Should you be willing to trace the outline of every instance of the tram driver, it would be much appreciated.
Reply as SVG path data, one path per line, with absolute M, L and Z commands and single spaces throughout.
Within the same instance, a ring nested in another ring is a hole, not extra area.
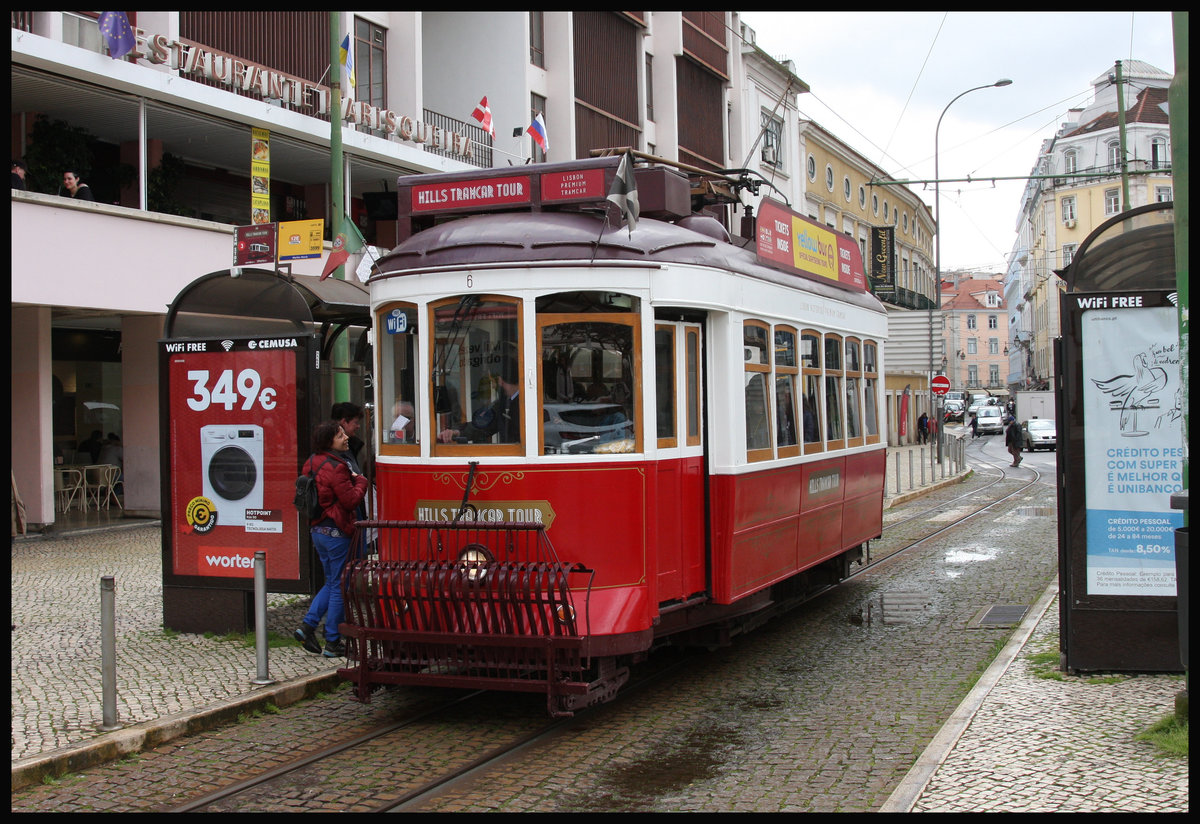
M 514 357 L 506 356 L 499 369 L 493 376 L 499 386 L 499 397 L 489 406 L 479 410 L 462 429 L 444 428 L 439 434 L 439 440 L 443 443 L 493 443 L 493 437 L 497 437 L 495 443 L 520 443 L 520 414 L 519 407 L 520 373 L 517 361 Z

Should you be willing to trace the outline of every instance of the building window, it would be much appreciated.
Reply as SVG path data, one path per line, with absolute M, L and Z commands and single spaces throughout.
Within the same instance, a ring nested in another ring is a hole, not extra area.
M 883 205 L 883 220 L 888 223 L 889 220 L 890 208 L 888 202 L 884 200 Z
M 529 118 L 531 123 L 538 113 L 542 113 L 544 121 L 545 120 L 546 98 L 540 95 L 531 93 L 530 99 L 531 109 Z M 546 155 L 533 139 L 530 139 L 532 162 L 546 162 Z
M 649 121 L 654 121 L 653 72 L 653 55 L 646 53 L 645 60 L 645 77 L 646 119 Z
M 998 315 L 988 315 L 988 329 L 998 329 Z M 994 303 L 991 305 L 995 305 Z
M 807 161 L 807 168 L 808 176 L 810 181 L 815 181 L 816 177 L 816 164 L 815 157 L 810 154 Z
M 1069 151 L 1064 154 L 1064 173 L 1071 174 L 1077 172 L 1078 165 L 1078 159 L 1077 152 L 1073 151 Z
M 1111 189 L 1106 189 L 1104 193 L 1105 215 L 1116 215 L 1120 210 L 1120 198 L 1118 189 L 1113 188 Z
M 531 64 L 540 68 L 545 68 L 544 12 L 540 11 L 529 12 L 530 38 L 530 60 Z
M 762 163 L 781 169 L 783 157 L 782 149 L 783 143 L 783 120 L 764 111 L 761 118 L 762 122 L 763 138 L 760 153 Z
M 355 99 L 379 108 L 386 108 L 386 29 L 365 20 L 355 17 L 355 68 L 356 82 Z
M 1119 142 L 1112 142 L 1107 145 L 1108 168 L 1112 171 L 1119 171 L 1121 164 L 1120 146 Z
M 1152 169 L 1168 168 L 1170 164 L 1168 148 L 1169 145 L 1165 137 L 1155 137 L 1151 139 L 1151 160 L 1150 164 Z
M 902 220 L 903 233 L 908 234 L 909 232 L 909 219 L 907 213 L 904 213 Z
M 825 178 L 827 190 L 831 192 L 834 190 L 834 172 L 831 165 L 827 164 L 825 172 Z
M 978 373 L 978 365 L 968 366 L 968 388 L 980 388 Z
M 879 200 L 877 195 L 872 195 L 872 210 L 874 215 L 878 216 L 879 212 Z
M 1169 186 L 1155 186 L 1155 202 L 1169 202 L 1173 200 L 1173 189 Z
M 988 345 L 989 355 L 997 355 L 1000 353 L 999 346 L 999 342 L 997 338 L 989 338 Z
M 1000 386 L 999 365 L 989 365 L 989 386 Z
M 858 201 L 860 209 L 865 209 L 866 203 L 866 196 L 865 187 L 860 185 L 858 189 Z
M 977 328 L 977 322 L 976 315 L 972 314 L 967 314 L 967 329 L 973 330 Z
M 1063 244 L 1062 251 L 1062 256 L 1063 260 L 1062 264 L 1064 268 L 1068 266 L 1072 263 L 1075 252 L 1077 248 L 1077 244 L 1073 243 Z
M 974 355 L 978 353 L 977 344 L 977 339 L 973 337 L 967 339 L 967 354 Z
M 1076 219 L 1076 200 L 1074 196 L 1062 198 L 1062 219 L 1065 221 L 1072 221 Z

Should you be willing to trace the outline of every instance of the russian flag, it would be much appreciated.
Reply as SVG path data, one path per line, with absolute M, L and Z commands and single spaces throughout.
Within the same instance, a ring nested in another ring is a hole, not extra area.
M 546 128 L 541 111 L 534 118 L 531 124 L 526 130 L 531 136 L 535 143 L 540 147 L 544 154 L 548 154 L 549 148 L 549 144 Z

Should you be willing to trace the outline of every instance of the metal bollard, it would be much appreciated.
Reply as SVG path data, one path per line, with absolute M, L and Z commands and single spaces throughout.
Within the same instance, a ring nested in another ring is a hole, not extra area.
M 895 454 L 896 462 L 896 492 L 898 496 L 901 492 L 900 456 L 900 450 L 898 449 Z
M 919 461 L 920 467 L 920 481 L 922 488 L 925 484 L 925 459 L 924 455 L 925 451 L 923 447 L 920 448 L 920 457 Z
M 910 490 L 914 488 L 913 450 L 908 450 L 908 468 L 909 484 Z
M 102 576 L 101 581 L 101 614 L 102 690 L 102 731 L 112 731 L 120 728 L 116 698 L 116 657 L 115 624 L 115 580 L 113 576 Z
M 260 550 L 255 552 L 254 561 L 254 586 L 257 676 L 251 683 L 258 685 L 264 685 L 276 683 L 269 675 L 266 594 L 265 551 Z

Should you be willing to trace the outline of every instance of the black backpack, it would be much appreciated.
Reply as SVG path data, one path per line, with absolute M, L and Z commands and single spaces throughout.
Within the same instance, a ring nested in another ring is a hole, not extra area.
M 309 473 L 302 474 L 295 480 L 295 489 L 294 504 L 297 510 L 311 521 L 321 517 L 325 509 L 320 505 L 316 475 L 326 463 L 335 462 L 332 458 L 326 457 L 326 462 Z M 310 460 L 310 466 L 314 463 Z

